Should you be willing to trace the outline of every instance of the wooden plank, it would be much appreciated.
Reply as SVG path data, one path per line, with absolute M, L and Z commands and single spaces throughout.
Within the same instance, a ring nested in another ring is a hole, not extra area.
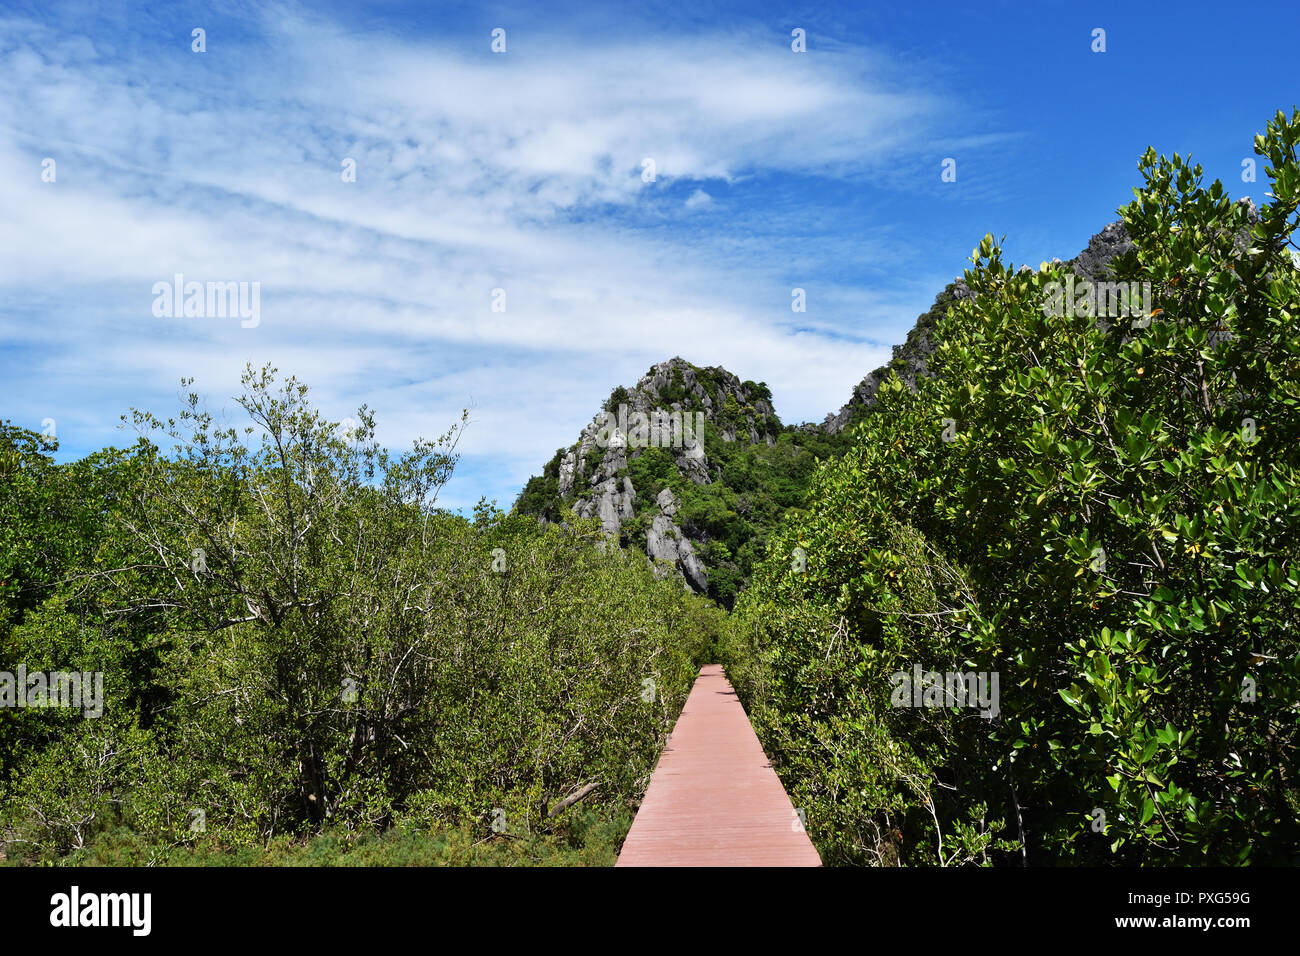
M 720 664 L 702 668 L 662 754 L 617 861 L 616 866 L 820 866 L 820 860 Z

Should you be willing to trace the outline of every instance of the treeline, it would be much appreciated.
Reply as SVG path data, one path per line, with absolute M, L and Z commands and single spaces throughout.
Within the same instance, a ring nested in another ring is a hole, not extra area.
M 7 709 L 0 718 L 0 840 L 9 861 L 76 859 L 127 834 L 161 860 L 191 849 L 228 852 L 325 834 L 333 841 L 400 828 L 433 834 L 464 851 L 476 841 L 531 840 L 563 848 L 571 819 L 613 844 L 619 836 L 601 821 L 627 819 L 701 662 L 710 659 L 722 612 L 670 581 L 658 580 L 641 557 L 602 547 L 595 522 L 546 527 L 480 503 L 472 521 L 436 508 L 436 496 L 455 468 L 458 429 L 395 455 L 375 443 L 373 416 L 364 407 L 346 429 L 313 410 L 303 385 L 249 370 L 240 404 L 249 422 L 243 429 L 218 426 L 194 393 L 174 420 L 133 412 L 139 444 L 58 466 L 48 439 L 5 424 L 0 438 L 0 670 L 101 672 L 105 699 L 101 718 L 54 706 Z
M 730 670 L 759 732 L 826 862 L 884 864 L 1030 863 L 1219 864 L 1300 863 L 1300 278 L 1292 253 L 1300 198 L 1300 113 L 1278 114 L 1255 144 L 1271 178 L 1270 201 L 1255 214 L 1183 157 L 1142 156 L 1144 185 L 1119 213 L 1136 248 L 1111 262 L 1114 282 L 1151 283 L 1152 312 L 1116 318 L 1049 306 L 1066 277 L 1062 267 L 1015 268 L 986 236 L 965 276 L 974 298 L 956 302 L 937 326 L 930 372 L 912 391 L 893 378 L 855 431 L 851 451 L 818 471 L 803 516 L 785 524 L 736 608 Z M 998 676 L 998 707 L 965 707 L 947 673 Z

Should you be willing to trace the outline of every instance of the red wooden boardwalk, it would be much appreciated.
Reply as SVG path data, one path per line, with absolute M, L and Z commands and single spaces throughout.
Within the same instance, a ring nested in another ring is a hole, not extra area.
M 616 866 L 819 866 L 821 861 L 767 757 L 720 665 L 703 667 L 662 753 L 617 862 Z

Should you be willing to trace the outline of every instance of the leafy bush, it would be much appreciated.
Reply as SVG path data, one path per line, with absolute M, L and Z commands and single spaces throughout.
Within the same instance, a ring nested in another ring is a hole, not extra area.
M 1255 217 L 1183 157 L 1142 157 L 1144 186 L 1120 213 L 1136 248 L 1111 262 L 1115 280 L 1152 283 L 1153 314 L 1119 319 L 1044 307 L 1066 275 L 1059 266 L 1017 271 L 986 236 L 965 278 L 975 298 L 955 302 L 936 326 L 931 371 L 912 392 L 895 378 L 881 386 L 879 403 L 856 427 L 851 452 L 816 475 L 805 514 L 784 526 L 740 605 L 724 653 L 761 736 L 827 860 L 848 862 L 1118 862 L 1131 864 L 1296 862 L 1300 853 L 1300 642 L 1300 338 L 1300 275 L 1287 249 L 1300 203 L 1300 113 L 1276 116 L 1255 147 L 1269 162 L 1273 201 Z M 892 707 L 890 676 L 918 664 L 926 670 L 999 673 L 1001 713 L 990 721 L 974 710 Z

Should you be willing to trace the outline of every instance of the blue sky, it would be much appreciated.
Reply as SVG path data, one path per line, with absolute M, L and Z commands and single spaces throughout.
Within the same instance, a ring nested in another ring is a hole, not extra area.
M 463 461 L 441 503 L 465 508 L 484 495 L 506 505 L 558 447 L 571 443 L 615 385 L 633 385 L 652 363 L 676 355 L 768 383 L 785 421 L 821 420 L 885 359 L 986 232 L 1005 236 L 1010 259 L 1031 262 L 1074 255 L 1138 186 L 1136 160 L 1146 146 L 1192 154 L 1233 193 L 1263 200 L 1266 182 L 1242 183 L 1241 162 L 1272 113 L 1300 103 L 1294 65 L 1300 6 L 1267 2 L 1232 8 L 1199 3 L 577 4 L 23 4 L 0 1 L 0 416 L 37 430 L 53 418 L 64 460 L 134 438 L 117 427 L 128 407 L 173 412 L 180 378 L 191 375 L 213 409 L 229 408 L 244 364 L 270 362 L 306 381 L 327 413 L 341 420 L 365 402 L 378 412 L 380 438 L 393 447 L 440 433 L 470 405 Z M 260 320 L 155 317 L 153 285 L 179 272 L 189 280 L 259 282 Z M 790 311 L 793 287 L 806 289 L 807 312 Z M 807 53 L 791 51 L 791 30 L 806 31 Z M 941 182 L 943 159 L 956 159 L 956 182 Z M 192 29 L 206 30 L 206 52 L 192 52 Z M 493 29 L 505 29 L 506 52 L 491 52 Z M 492 312 L 492 289 L 505 289 L 506 312 Z M 1092 52 L 1094 28 L 1106 30 L 1106 52 Z M 356 182 L 343 182 L 343 160 L 356 160 Z M 42 182 L 44 159 L 55 160 L 55 182 Z M 645 158 L 655 160 L 655 182 L 642 180 Z

